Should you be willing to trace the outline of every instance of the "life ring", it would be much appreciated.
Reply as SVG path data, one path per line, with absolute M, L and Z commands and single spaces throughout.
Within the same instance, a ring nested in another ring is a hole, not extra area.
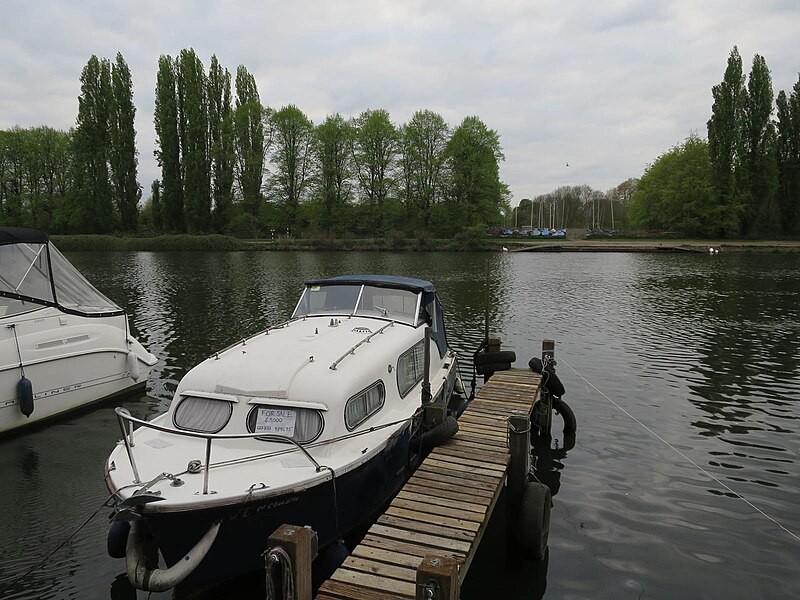
M 567 403 L 561 397 L 554 397 L 552 403 L 553 410 L 560 414 L 564 422 L 564 432 L 565 436 L 573 436 L 576 432 L 576 418 L 574 413 Z
M 516 540 L 523 557 L 540 561 L 544 559 L 546 554 L 548 543 L 552 502 L 550 489 L 544 484 L 537 482 L 529 482 L 524 489 L 522 501 L 517 521 Z

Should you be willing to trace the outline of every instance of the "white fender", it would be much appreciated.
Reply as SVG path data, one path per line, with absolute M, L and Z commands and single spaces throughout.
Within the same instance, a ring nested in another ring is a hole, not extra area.
M 140 369 L 139 362 L 138 358 L 136 354 L 133 350 L 129 350 L 126 359 L 128 372 L 130 377 L 135 381 L 139 380 L 140 374 Z
M 173 566 L 166 569 L 148 569 L 146 563 L 144 536 L 144 527 L 141 521 L 133 521 L 131 527 L 126 548 L 126 564 L 128 579 L 135 588 L 145 591 L 154 591 L 158 592 L 171 589 L 181 583 L 187 576 L 191 574 L 205 557 L 215 540 L 219 530 L 220 522 L 214 523 L 187 554 Z

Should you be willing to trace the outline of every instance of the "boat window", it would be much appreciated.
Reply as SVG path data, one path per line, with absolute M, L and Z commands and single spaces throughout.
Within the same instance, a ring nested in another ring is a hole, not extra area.
M 119 307 L 96 289 L 83 276 L 55 247 L 50 245 L 50 254 L 57 299 L 59 305 L 84 313 L 102 313 L 120 311 Z
M 345 423 L 348 430 L 352 430 L 365 421 L 371 416 L 379 411 L 384 404 L 385 398 L 385 387 L 382 381 L 379 381 L 348 400 L 345 407 Z
M 407 290 L 371 286 L 365 285 L 356 313 L 357 315 L 375 317 L 381 317 L 400 322 L 416 325 L 416 316 L 418 294 Z
M 0 246 L 0 289 L 5 292 L 22 295 L 50 302 L 54 302 L 50 281 L 50 277 L 46 246 L 45 244 L 12 244 Z
M 253 407 L 247 415 L 247 430 L 252 433 L 263 433 L 267 435 L 288 437 L 301 444 L 310 442 L 318 438 L 322 431 L 324 422 L 320 410 L 305 408 L 288 408 L 283 406 L 259 405 Z
M 294 313 L 293 317 L 316 314 L 332 314 L 351 315 L 355 309 L 361 286 L 357 285 L 313 285 L 306 288 Z
M 232 412 L 232 403 L 224 400 L 185 396 L 179 402 L 174 412 L 173 421 L 176 427 L 183 430 L 205 433 L 217 433 L 223 429 L 230 419 Z
M 403 398 L 422 380 L 424 373 L 424 339 L 417 343 L 408 350 L 401 354 L 398 360 L 397 371 L 397 379 L 398 391 Z

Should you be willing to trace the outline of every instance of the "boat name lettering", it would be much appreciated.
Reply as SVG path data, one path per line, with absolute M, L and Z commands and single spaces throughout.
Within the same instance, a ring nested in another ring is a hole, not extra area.
M 247 518 L 264 511 L 268 511 L 278 507 L 290 504 L 298 500 L 298 496 L 293 496 L 291 497 L 285 498 L 267 503 L 263 503 L 258 505 L 243 507 L 231 515 L 227 520 L 234 520 L 242 518 Z

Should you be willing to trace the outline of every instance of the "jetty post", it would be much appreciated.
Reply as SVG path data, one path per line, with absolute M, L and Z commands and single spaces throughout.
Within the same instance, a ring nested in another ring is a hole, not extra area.
M 548 386 L 544 385 L 540 389 L 540 401 L 539 412 L 537 416 L 538 430 L 539 435 L 550 435 L 552 424 L 552 414 L 553 400 L 552 395 L 549 391 Z M 546 339 L 542 341 L 542 351 L 541 355 L 543 374 L 543 378 L 548 367 L 555 368 L 555 341 L 550 339 Z
M 316 532 L 310 528 L 291 525 L 281 525 L 268 539 L 266 554 L 269 558 L 277 548 L 281 548 L 287 554 L 291 564 L 292 582 L 295 600 L 312 600 L 312 563 L 317 554 L 318 541 Z M 283 582 L 284 587 L 290 582 Z
M 428 554 L 423 559 L 416 571 L 416 591 L 415 600 L 456 600 L 460 597 L 459 564 L 454 558 L 432 554 Z

